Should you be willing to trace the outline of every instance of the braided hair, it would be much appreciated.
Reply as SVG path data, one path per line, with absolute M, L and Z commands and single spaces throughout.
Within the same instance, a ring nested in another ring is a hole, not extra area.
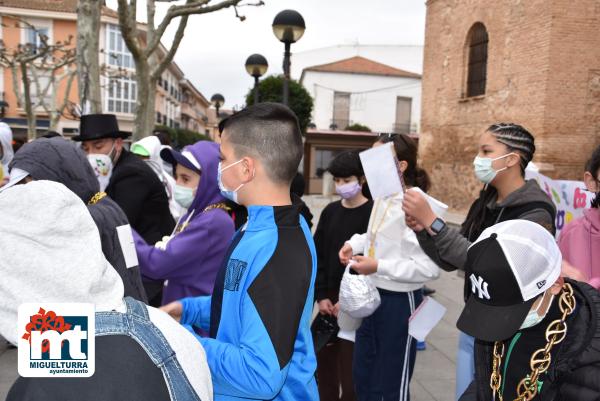
M 498 123 L 490 126 L 486 131 L 494 136 L 497 141 L 503 144 L 512 152 L 516 153 L 520 159 L 521 174 L 524 178 L 526 168 L 528 164 L 533 158 L 536 149 L 533 135 L 520 125 L 511 123 Z M 490 185 L 486 185 L 481 191 L 479 197 L 470 209 L 466 219 L 461 228 L 461 234 L 471 240 L 473 240 L 472 235 L 487 227 L 482 227 L 486 217 L 487 205 L 493 200 L 497 198 L 497 189 Z

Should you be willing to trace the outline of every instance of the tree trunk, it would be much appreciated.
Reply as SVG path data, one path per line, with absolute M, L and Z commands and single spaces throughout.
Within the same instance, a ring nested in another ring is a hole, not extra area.
M 150 77 L 150 67 L 147 60 L 140 60 L 136 65 L 137 97 L 136 103 L 137 109 L 135 113 L 133 132 L 133 141 L 137 141 L 152 134 L 155 124 L 155 100 L 157 80 Z
M 102 108 L 100 78 L 99 45 L 100 23 L 101 11 L 103 0 L 79 0 L 78 5 L 77 36 L 77 68 L 79 72 L 78 77 L 78 88 L 80 104 L 83 113 L 102 113 Z
M 28 128 L 27 137 L 29 141 L 36 139 L 36 117 L 33 108 L 31 99 L 30 88 L 30 81 L 27 72 L 27 63 L 20 63 L 21 77 L 23 84 L 23 93 L 24 107 L 26 115 Z
M 50 115 L 49 130 L 56 131 L 57 131 L 59 122 L 61 117 L 61 115 L 58 111 L 54 110 L 50 112 Z

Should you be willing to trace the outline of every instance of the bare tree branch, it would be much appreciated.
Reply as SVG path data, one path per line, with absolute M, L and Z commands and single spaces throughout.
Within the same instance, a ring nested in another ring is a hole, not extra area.
M 188 15 L 181 17 L 179 25 L 172 44 L 169 50 L 163 59 L 159 62 L 157 66 L 151 73 L 152 79 L 158 79 L 167 67 L 170 65 L 174 58 L 176 52 L 183 38 L 185 29 L 188 21 Z
M 15 22 L 14 28 L 33 30 L 37 36 L 36 43 L 18 44 L 15 48 L 9 49 L 2 42 L 0 48 L 0 65 L 11 69 L 12 77 L 12 86 L 17 98 L 17 105 L 24 109 L 27 117 L 28 129 L 28 138 L 33 139 L 36 135 L 36 110 L 40 108 L 49 114 L 51 120 L 55 125 L 58 121 L 56 96 L 59 82 L 66 77 L 65 70 L 76 61 L 76 51 L 72 44 L 72 36 L 63 41 L 58 41 L 53 44 L 49 43 L 49 38 L 27 21 L 16 17 L 11 17 Z M 42 84 L 42 78 L 49 80 Z M 53 95 L 48 98 L 51 90 Z
M 134 10 L 135 0 L 118 0 L 119 22 L 123 39 L 135 62 L 135 79 L 137 84 L 136 97 L 136 108 L 134 124 L 134 140 L 138 140 L 152 132 L 155 122 L 156 83 L 162 74 L 172 62 L 184 35 L 185 30 L 190 15 L 206 14 L 228 8 L 233 7 L 237 18 L 243 21 L 245 17 L 239 13 L 238 7 L 253 6 L 259 6 L 264 4 L 262 0 L 186 0 L 184 4 L 174 4 L 170 5 L 165 16 L 159 24 L 155 22 L 156 3 L 174 3 L 170 0 L 146 0 L 146 8 L 148 20 L 144 37 L 137 29 Z M 172 21 L 180 17 L 174 39 L 163 58 L 161 46 L 161 39 Z
M 170 6 L 165 17 L 156 29 L 153 42 L 149 42 L 146 49 L 146 53 L 152 53 L 157 47 L 166 29 L 173 19 L 187 15 L 195 15 L 204 14 L 221 10 L 226 8 L 238 6 L 242 0 L 227 0 L 214 4 L 210 5 L 211 0 L 192 0 L 183 5 L 174 5 Z M 259 2 L 258 5 L 263 2 Z
M 129 5 L 127 0 L 118 0 L 118 6 L 119 22 L 123 39 L 134 59 L 137 60 L 143 56 L 142 51 L 139 45 L 139 41 L 137 35 L 137 23 L 135 17 L 132 13 L 130 7 L 131 7 L 135 10 L 136 6 L 136 0 L 131 0 L 132 6 Z

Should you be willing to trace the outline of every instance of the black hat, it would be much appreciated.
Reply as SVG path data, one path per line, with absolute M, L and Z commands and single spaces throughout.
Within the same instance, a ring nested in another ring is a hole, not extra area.
M 80 125 L 80 130 L 79 135 L 72 138 L 75 141 L 86 141 L 107 138 L 126 138 L 130 136 L 130 133 L 119 130 L 118 123 L 115 115 L 111 114 L 89 114 L 81 116 Z
M 474 244 L 468 250 L 465 268 L 467 280 L 472 292 L 457 323 L 457 327 L 462 331 L 478 339 L 489 342 L 503 340 L 509 338 L 519 330 L 536 299 L 553 285 L 560 275 L 562 258 L 553 236 L 539 224 L 522 220 L 513 220 L 500 223 L 485 230 Z

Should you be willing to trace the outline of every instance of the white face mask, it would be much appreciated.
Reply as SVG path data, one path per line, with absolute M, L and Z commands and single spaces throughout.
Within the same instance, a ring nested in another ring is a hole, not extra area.
M 520 329 L 526 329 L 534 326 L 540 323 L 545 317 L 552 304 L 553 298 L 554 300 L 554 295 L 552 294 L 546 310 L 544 314 L 540 316 L 539 311 L 544 302 L 546 295 L 545 293 L 538 305 L 535 309 L 529 311 L 529 312 L 521 326 Z
M 108 155 L 104 154 L 88 154 L 87 157 L 89 162 L 93 169 L 98 181 L 100 185 L 100 191 L 104 191 L 108 185 L 111 177 L 113 168 L 113 164 L 111 159 Z
M 244 183 L 240 184 L 236 189 L 232 190 L 228 190 L 224 185 L 222 181 L 222 173 L 226 170 L 235 165 L 240 163 L 244 160 L 241 159 L 223 168 L 221 167 L 222 163 L 219 161 L 218 170 L 218 174 L 217 179 L 219 188 L 222 196 L 238 204 L 239 204 L 238 199 L 238 191 L 246 184 Z M 253 173 L 253 177 L 254 179 L 255 170 Z

